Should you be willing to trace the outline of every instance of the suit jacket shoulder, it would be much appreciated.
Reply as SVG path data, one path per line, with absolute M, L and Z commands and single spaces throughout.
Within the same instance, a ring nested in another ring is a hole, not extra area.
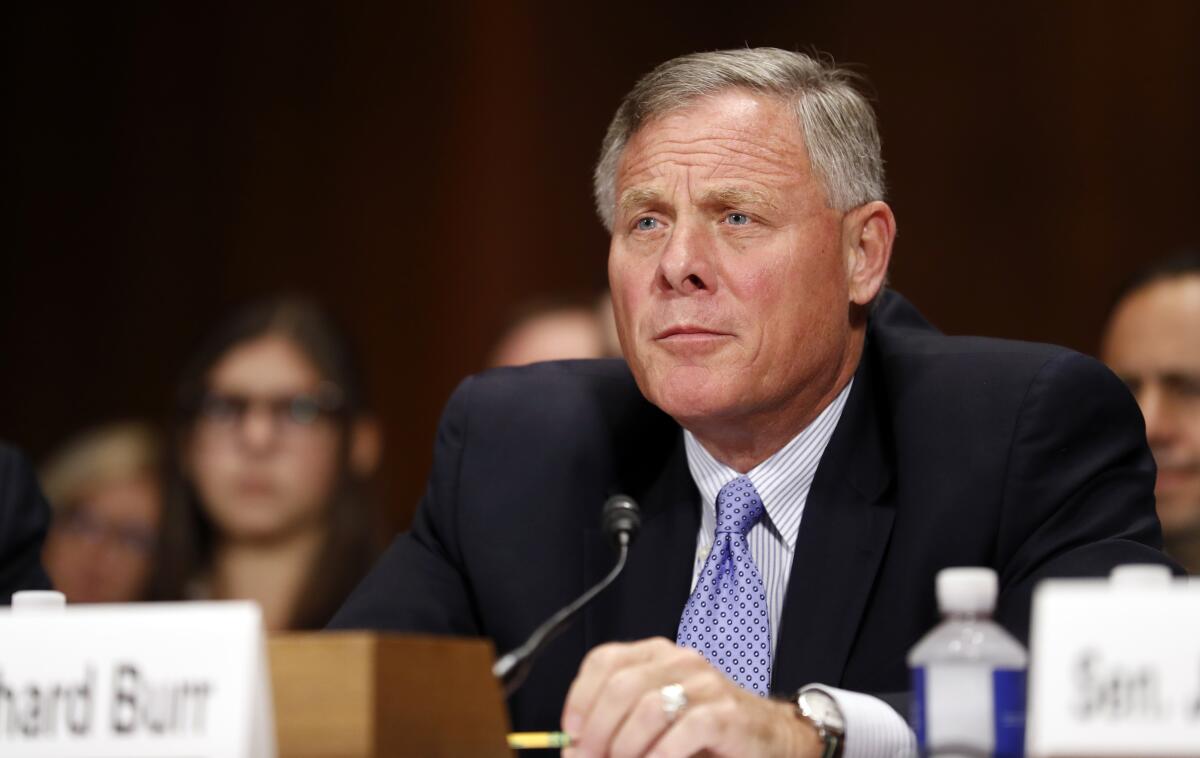
M 937 621 L 933 579 L 942 567 L 958 565 L 991 566 L 1002 583 L 996 617 L 1021 639 L 1027 637 L 1030 594 L 1038 581 L 1051 576 L 1103 575 L 1122 562 L 1164 562 L 1153 498 L 1154 469 L 1137 406 L 1123 384 L 1096 360 L 1059 347 L 976 337 L 946 337 L 932 328 L 894 292 L 879 305 L 847 409 L 819 467 L 800 532 L 782 631 L 804 624 L 794 607 L 813 606 L 790 594 L 802 578 L 837 570 L 832 589 L 817 588 L 815 602 L 840 618 L 820 646 L 835 653 L 817 661 L 810 653 L 783 653 L 781 664 L 798 678 L 812 676 L 860 690 L 882 692 L 904 685 L 906 651 Z
M 29 463 L 16 449 L 0 443 L 0 604 L 8 605 L 13 593 L 20 590 L 49 588 L 50 583 L 40 563 L 40 555 L 49 519 L 49 510 Z

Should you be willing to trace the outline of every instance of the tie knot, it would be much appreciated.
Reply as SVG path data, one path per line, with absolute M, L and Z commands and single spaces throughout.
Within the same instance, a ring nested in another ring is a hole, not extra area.
M 731 532 L 745 536 L 754 524 L 759 521 L 765 510 L 761 500 L 753 485 L 747 477 L 741 476 L 726 484 L 717 495 L 716 508 L 717 532 Z

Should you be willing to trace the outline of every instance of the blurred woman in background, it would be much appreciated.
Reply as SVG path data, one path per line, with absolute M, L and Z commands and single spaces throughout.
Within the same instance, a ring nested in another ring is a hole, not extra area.
M 268 630 L 322 628 L 373 562 L 376 512 L 367 493 L 381 451 L 378 423 L 368 414 L 362 381 L 346 340 L 321 311 L 307 301 L 284 298 L 257 303 L 236 314 L 213 334 L 186 370 L 178 390 L 174 464 L 169 484 L 155 596 L 161 599 L 253 599 L 261 605 Z
M 149 426 L 138 422 L 124 422 L 93 429 L 70 440 L 41 467 L 40 476 L 46 496 L 53 509 L 53 519 L 43 548 L 42 561 L 55 587 L 64 593 L 70 603 L 131 602 L 145 599 L 154 565 L 156 539 L 162 507 L 160 484 L 160 440 Z

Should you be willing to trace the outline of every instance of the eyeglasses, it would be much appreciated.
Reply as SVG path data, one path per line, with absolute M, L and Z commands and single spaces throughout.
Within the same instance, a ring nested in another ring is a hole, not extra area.
M 314 426 L 320 421 L 339 412 L 345 403 L 340 389 L 331 383 L 325 382 L 313 393 L 303 393 L 270 397 L 254 397 L 237 393 L 211 392 L 205 395 L 198 408 L 197 420 L 206 427 L 231 431 L 241 429 L 248 415 L 260 408 L 266 411 L 275 428 L 280 430 L 301 429 Z
M 98 518 L 83 508 L 72 508 L 55 515 L 53 526 L 64 534 L 93 543 L 106 543 L 129 552 L 147 556 L 155 552 L 156 544 L 156 532 L 148 527 L 118 523 Z

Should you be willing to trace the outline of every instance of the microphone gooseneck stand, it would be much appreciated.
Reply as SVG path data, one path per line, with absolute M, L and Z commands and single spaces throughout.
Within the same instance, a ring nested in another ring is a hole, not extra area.
M 564 630 L 568 622 L 583 608 L 614 581 L 624 568 L 629 549 L 640 527 L 640 512 L 635 502 L 627 496 L 617 494 L 606 501 L 602 511 L 602 529 L 613 542 L 618 552 L 617 562 L 613 568 L 604 578 L 569 605 L 561 609 L 538 627 L 522 645 L 500 657 L 493 666 L 492 673 L 503 685 L 506 696 L 513 694 L 525 679 L 536 656 L 546 644 Z

